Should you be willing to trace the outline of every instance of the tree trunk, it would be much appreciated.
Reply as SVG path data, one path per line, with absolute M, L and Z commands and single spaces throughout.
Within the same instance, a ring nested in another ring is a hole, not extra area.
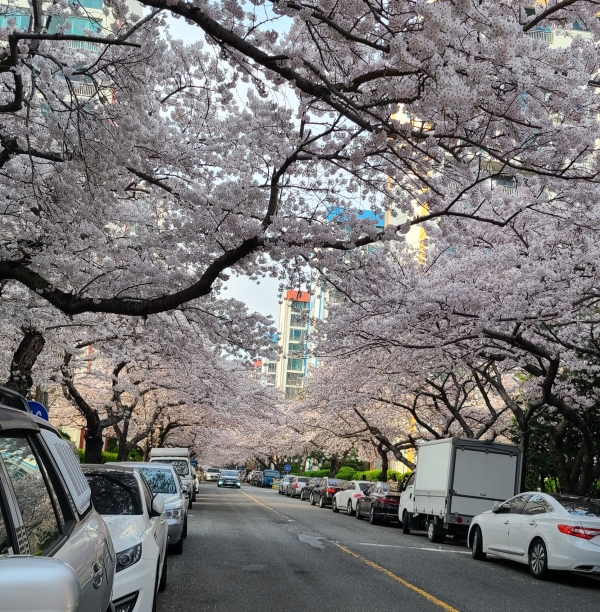
M 522 467 L 520 483 L 520 492 L 524 492 L 527 490 L 526 483 L 526 475 L 528 467 L 528 458 L 530 443 L 530 430 L 528 424 L 529 423 L 525 423 L 525 428 L 520 427 L 521 444 L 519 445 L 522 453 Z
M 91 464 L 102 464 L 102 453 L 103 447 L 102 430 L 98 427 L 86 428 L 85 439 L 86 446 L 85 453 L 85 462 Z
M 129 453 L 132 447 L 127 443 L 128 432 L 129 426 L 129 420 L 127 419 L 122 422 L 122 426 L 118 432 L 118 448 L 117 457 L 118 461 L 127 461 L 129 457 Z
M 382 460 L 382 468 L 381 473 L 379 477 L 379 481 L 383 482 L 387 482 L 387 474 L 389 467 L 388 454 L 387 450 L 384 450 L 383 444 L 378 444 L 377 450 Z
M 12 359 L 10 369 L 10 376 L 5 385 L 26 397 L 33 385 L 32 370 L 38 357 L 44 348 L 45 340 L 43 336 L 40 332 L 33 330 L 27 330 L 18 347 Z

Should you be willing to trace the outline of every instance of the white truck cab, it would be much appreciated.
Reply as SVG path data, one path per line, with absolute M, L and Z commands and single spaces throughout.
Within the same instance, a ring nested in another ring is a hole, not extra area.
M 192 509 L 193 502 L 196 501 L 196 481 L 197 475 L 191 463 L 189 449 L 185 448 L 153 448 L 150 452 L 150 462 L 158 462 L 172 465 L 188 493 L 189 499 L 189 504 L 188 508 Z

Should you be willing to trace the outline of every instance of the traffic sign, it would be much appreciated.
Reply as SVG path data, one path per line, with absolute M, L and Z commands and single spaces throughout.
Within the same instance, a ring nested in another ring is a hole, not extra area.
M 290 465 L 288 464 L 287 463 L 284 467 L 284 471 L 288 473 L 291 472 L 291 468 L 292 469 Z
M 48 421 L 49 419 L 48 410 L 40 403 L 32 400 L 28 402 L 29 406 L 32 414 L 41 418 Z

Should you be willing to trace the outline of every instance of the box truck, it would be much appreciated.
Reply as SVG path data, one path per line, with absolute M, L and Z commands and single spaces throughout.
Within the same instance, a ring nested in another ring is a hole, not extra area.
M 450 438 L 420 443 L 418 447 L 416 468 L 403 487 L 399 507 L 399 518 L 403 526 L 403 532 L 408 534 L 412 530 L 425 530 L 431 542 L 443 542 L 447 534 L 451 534 L 456 539 L 466 538 L 472 517 L 492 508 L 495 501 L 503 501 L 519 492 L 522 459 L 520 450 L 515 445 L 465 438 Z
M 197 473 L 193 468 L 191 462 L 189 449 L 185 448 L 152 448 L 150 451 L 150 462 L 158 462 L 171 464 L 180 478 L 184 486 L 187 490 L 189 499 L 189 508 L 192 509 L 192 504 L 196 499 L 196 483 Z

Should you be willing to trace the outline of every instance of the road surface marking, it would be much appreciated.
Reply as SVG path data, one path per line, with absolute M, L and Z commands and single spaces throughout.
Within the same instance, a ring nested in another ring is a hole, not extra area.
M 403 579 L 385 568 L 369 560 L 341 545 L 337 542 L 332 542 L 333 544 L 346 553 L 361 561 L 371 567 L 385 574 L 389 577 L 411 590 L 422 596 L 435 605 L 442 608 L 447 612 L 459 612 L 458 610 L 425 591 Z
M 469 555 L 472 553 L 468 551 L 462 551 L 447 549 L 440 549 L 428 547 L 401 546 L 399 545 L 391 545 L 372 543 L 360 543 L 358 544 L 366 546 L 383 547 L 387 547 L 405 549 L 421 550 L 438 552 L 460 554 L 465 554 Z
M 252 496 L 248 494 L 243 491 L 241 491 L 242 493 L 255 502 L 260 505 L 278 514 L 283 517 L 289 522 L 293 522 L 295 521 L 277 510 L 265 504 L 264 504 Z

